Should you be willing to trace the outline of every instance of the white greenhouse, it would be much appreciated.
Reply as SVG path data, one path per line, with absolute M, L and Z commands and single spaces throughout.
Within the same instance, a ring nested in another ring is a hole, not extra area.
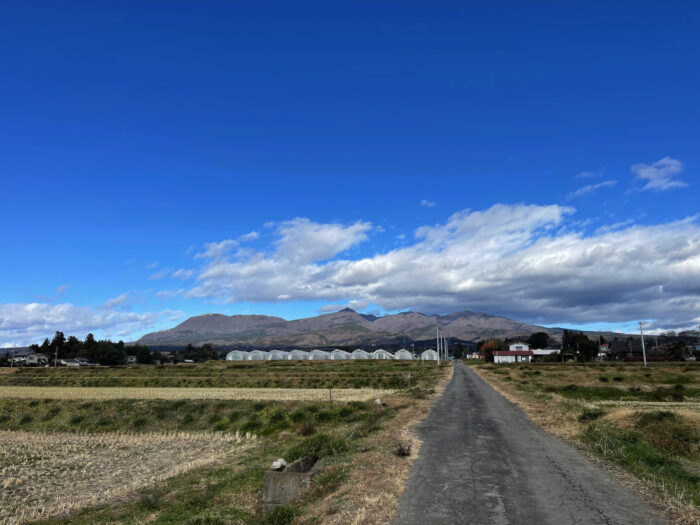
M 394 359 L 397 360 L 412 360 L 413 356 L 411 352 L 405 349 L 399 349 L 394 355 Z
M 438 361 L 438 355 L 436 351 L 432 349 L 429 349 L 424 351 L 421 355 L 421 360 L 427 360 Z
M 389 352 L 383 349 L 378 349 L 371 354 L 371 359 L 382 360 L 390 360 L 394 358 L 394 356 Z
M 269 355 L 269 352 L 260 350 L 253 350 L 250 354 L 249 360 L 256 361 L 260 361 L 267 360 Z
M 226 361 L 245 361 L 249 360 L 249 352 L 235 350 L 226 354 Z
M 314 360 L 326 360 L 330 359 L 330 353 L 326 351 L 315 349 L 310 352 L 310 354 L 309 359 Z
M 330 354 L 330 359 L 333 360 L 347 360 L 351 359 L 351 355 L 349 352 L 342 350 L 338 349 L 334 349 Z
M 361 349 L 355 349 L 351 354 L 351 358 L 355 360 L 369 359 L 371 355 L 367 352 Z
M 292 350 L 289 354 L 288 359 L 291 360 L 301 360 L 308 359 L 308 352 L 300 350 Z
M 273 350 L 269 352 L 268 360 L 288 360 L 289 358 L 289 352 L 280 350 Z

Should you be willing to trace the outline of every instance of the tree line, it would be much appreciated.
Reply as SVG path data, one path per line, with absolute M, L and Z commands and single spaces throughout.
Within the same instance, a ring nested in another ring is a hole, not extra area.
M 103 365 L 120 365 L 126 363 L 128 357 L 133 356 L 138 364 L 150 364 L 157 361 L 164 362 L 179 362 L 186 361 L 201 362 L 223 358 L 222 352 L 215 346 L 208 344 L 197 346 L 190 344 L 186 347 L 168 352 L 153 352 L 145 345 L 127 345 L 122 341 L 114 342 L 110 340 L 96 340 L 91 332 L 82 341 L 75 336 L 65 336 L 63 332 L 57 331 L 50 341 L 47 337 L 41 345 L 33 344 L 29 347 L 32 352 L 46 354 L 51 364 L 57 356 L 58 360 L 65 359 L 83 358 L 92 363 Z

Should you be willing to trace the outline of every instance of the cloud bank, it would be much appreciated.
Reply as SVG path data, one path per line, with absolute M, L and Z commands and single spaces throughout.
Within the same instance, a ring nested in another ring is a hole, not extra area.
M 89 333 L 99 333 L 103 337 L 118 339 L 125 338 L 131 334 L 148 329 L 161 320 L 173 321 L 181 319 L 184 313 L 176 311 L 167 311 L 144 313 L 136 313 L 113 311 L 111 307 L 122 304 L 126 296 L 120 296 L 105 303 L 105 307 L 95 309 L 68 303 L 54 305 L 46 303 L 20 303 L 0 304 L 0 345 L 4 347 L 13 346 L 22 346 L 43 341 L 46 337 L 51 338 L 56 330 L 68 335 L 75 335 L 82 338 Z
M 588 236 L 576 228 L 572 208 L 556 205 L 495 205 L 483 211 L 466 210 L 453 214 L 445 223 L 417 228 L 412 245 L 366 257 L 342 257 L 344 251 L 365 241 L 373 225 L 363 221 L 349 225 L 316 223 L 301 217 L 277 226 L 276 239 L 270 250 L 257 250 L 223 256 L 218 250 L 209 251 L 211 256 L 198 274 L 197 285 L 186 292 L 186 296 L 233 303 L 238 301 L 267 302 L 294 300 L 322 300 L 334 303 L 374 304 L 387 310 L 411 309 L 428 313 L 468 309 L 510 316 L 523 321 L 546 323 L 626 322 L 637 319 L 656 319 L 654 326 L 669 328 L 685 326 L 700 321 L 700 228 L 694 218 L 652 226 L 624 225 L 612 231 L 600 230 Z

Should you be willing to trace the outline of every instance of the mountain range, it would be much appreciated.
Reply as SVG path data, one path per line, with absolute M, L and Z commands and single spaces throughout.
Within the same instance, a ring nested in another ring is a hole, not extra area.
M 500 338 L 526 336 L 535 332 L 545 332 L 555 339 L 560 339 L 563 329 L 526 324 L 506 318 L 477 312 L 463 311 L 445 315 L 427 315 L 416 312 L 406 312 L 378 317 L 373 315 L 359 313 L 347 308 L 337 312 L 289 321 L 279 317 L 260 315 L 238 315 L 208 314 L 192 317 L 171 329 L 145 334 L 136 343 L 150 345 L 183 345 L 187 344 L 248 345 L 262 347 L 297 347 L 302 348 L 399 343 L 403 340 L 422 341 L 434 339 L 438 323 L 447 337 L 467 341 L 473 341 L 495 337 Z

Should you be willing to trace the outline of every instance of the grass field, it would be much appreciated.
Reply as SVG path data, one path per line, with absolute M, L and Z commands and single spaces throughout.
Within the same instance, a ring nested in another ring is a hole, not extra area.
M 316 363 L 283 367 L 254 362 L 243 367 L 221 363 L 179 367 L 104 368 L 72 371 L 61 369 L 27 369 L 0 374 L 0 391 L 33 392 L 38 397 L 0 397 L 0 467 L 4 484 L 1 522 L 74 523 L 169 523 L 246 524 L 346 522 L 375 523 L 392 511 L 391 503 L 399 492 L 411 461 L 394 454 L 399 442 L 411 442 L 404 429 L 426 411 L 431 391 L 450 369 L 412 363 L 405 366 L 376 361 L 367 363 Z M 226 399 L 217 399 L 213 388 L 205 399 L 197 399 L 201 387 L 180 388 L 135 387 L 81 388 L 77 398 L 74 387 L 60 387 L 57 383 L 107 378 L 133 385 L 136 378 L 147 383 L 173 369 L 177 379 L 219 375 L 230 383 L 250 380 L 244 375 L 256 376 L 261 383 L 281 375 L 280 368 L 296 375 L 293 381 L 274 380 L 307 388 L 274 390 L 273 400 L 241 399 L 240 388 L 232 388 Z M 283 457 L 289 461 L 310 454 L 319 458 L 320 472 L 304 499 L 264 517 L 260 509 L 263 474 L 273 459 Z M 333 389 L 333 404 L 328 400 L 328 387 L 308 388 L 310 382 L 325 384 L 324 365 L 328 365 L 329 381 L 347 385 L 353 369 L 364 385 L 383 382 L 384 376 L 403 377 L 411 370 L 412 388 L 390 394 L 361 388 L 361 401 L 342 397 L 342 389 Z M 94 393 L 110 390 L 140 392 L 135 398 L 97 398 Z M 42 386 L 7 385 L 6 379 L 42 377 Z M 390 405 L 381 411 L 371 399 L 376 394 Z
M 387 395 L 392 391 L 368 388 L 360 389 L 347 388 L 333 389 L 266 388 L 179 388 L 165 387 L 161 388 L 151 387 L 66 387 L 0 386 L 0 398 L 39 399 L 43 398 L 66 400 L 76 399 L 95 400 L 126 399 L 152 399 L 175 400 L 185 399 L 200 400 L 267 400 L 288 401 L 292 400 L 313 401 L 320 401 L 332 399 L 336 401 L 362 401 Z
M 524 409 L 530 418 L 548 431 L 577 443 L 598 458 L 622 468 L 639 480 L 637 488 L 665 510 L 671 518 L 680 523 L 697 523 L 700 518 L 700 363 L 654 363 L 645 368 L 637 363 L 595 363 L 579 364 L 537 363 L 514 365 L 477 364 L 473 367 L 480 375 Z
M 203 364 L 149 365 L 134 367 L 59 368 L 0 368 L 0 386 L 113 387 L 235 388 L 360 388 L 399 389 L 407 386 L 407 374 L 411 372 L 411 382 L 413 386 L 429 385 L 433 364 L 410 361 L 393 361 L 361 360 L 357 361 L 263 361 L 243 362 L 211 361 Z

